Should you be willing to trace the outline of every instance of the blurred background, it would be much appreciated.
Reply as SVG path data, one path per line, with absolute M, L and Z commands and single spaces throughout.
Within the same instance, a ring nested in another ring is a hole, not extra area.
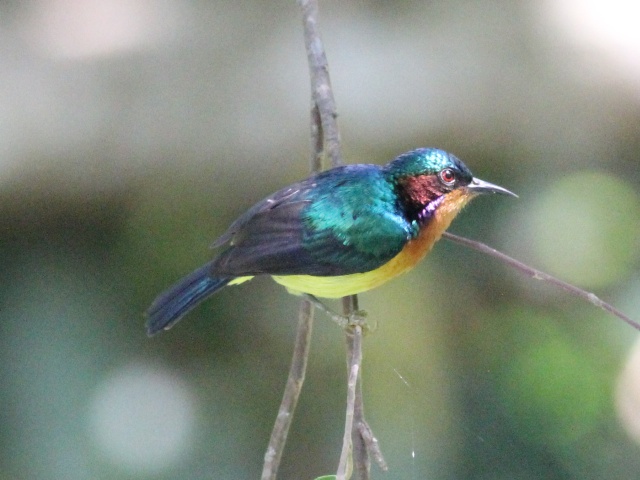
M 212 256 L 209 245 L 244 210 L 268 194 L 307 175 L 309 150 L 309 83 L 299 10 L 294 1 L 80 0 L 31 0 L 0 3 L 0 407 L 0 479 L 257 479 L 286 379 L 297 319 L 298 300 L 267 278 L 222 291 L 169 331 L 147 339 L 142 315 L 156 294 Z M 521 198 L 479 198 L 456 219 L 450 231 L 476 239 L 593 292 L 640 321 L 640 5 L 624 0 L 343 1 L 321 1 L 320 20 L 340 116 L 345 162 L 386 163 L 401 152 L 420 146 L 442 147 L 462 158 L 477 176 L 515 191 Z M 630 479 L 640 472 L 640 346 L 636 330 L 595 308 L 524 277 L 495 260 L 443 240 L 418 269 L 359 299 L 378 329 L 365 339 L 364 385 L 366 412 L 391 468 L 386 475 L 374 469 L 374 479 Z M 346 382 L 343 334 L 332 322 L 318 314 L 307 379 L 282 463 L 280 479 L 309 479 L 335 471 L 342 437 Z

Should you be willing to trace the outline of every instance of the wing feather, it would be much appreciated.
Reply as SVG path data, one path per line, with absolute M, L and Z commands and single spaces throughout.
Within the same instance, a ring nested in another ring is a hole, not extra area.
M 215 242 L 213 246 L 230 245 L 212 262 L 212 271 L 215 275 L 234 276 L 267 274 L 276 275 L 302 275 L 330 276 L 364 272 L 377 268 L 398 254 L 415 232 L 397 209 L 394 193 L 389 185 L 380 179 L 379 167 L 371 165 L 353 165 L 330 170 L 281 190 L 254 206 L 230 226 L 227 232 Z

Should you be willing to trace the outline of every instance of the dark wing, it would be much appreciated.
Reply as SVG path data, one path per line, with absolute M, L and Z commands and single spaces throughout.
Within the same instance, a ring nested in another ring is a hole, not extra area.
M 237 276 L 275 273 L 283 271 L 301 271 L 301 260 L 305 254 L 301 247 L 302 227 L 300 220 L 300 212 L 310 201 L 305 199 L 305 194 L 312 188 L 312 184 L 305 180 L 277 192 L 255 205 L 236 220 L 222 236 L 213 243 L 212 247 L 218 247 L 228 243 L 230 247 L 215 258 L 212 267 L 212 273 L 216 275 L 228 275 Z
M 229 229 L 213 246 L 219 246 L 228 242 L 230 246 L 213 261 L 212 270 L 214 275 L 237 276 L 263 274 L 282 275 L 304 274 L 321 276 L 350 274 L 372 270 L 384 264 L 400 252 L 413 233 L 412 228 L 396 210 L 396 200 L 391 187 L 380 179 L 378 166 L 353 165 L 332 170 L 293 185 L 274 194 L 253 207 L 231 225 Z

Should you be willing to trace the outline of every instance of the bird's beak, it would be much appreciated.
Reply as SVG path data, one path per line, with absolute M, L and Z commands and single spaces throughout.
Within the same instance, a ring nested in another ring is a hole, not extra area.
M 466 188 L 473 194 L 495 193 L 509 195 L 517 198 L 518 196 L 512 192 L 504 188 L 494 184 L 481 180 L 477 178 L 473 178 L 471 182 Z

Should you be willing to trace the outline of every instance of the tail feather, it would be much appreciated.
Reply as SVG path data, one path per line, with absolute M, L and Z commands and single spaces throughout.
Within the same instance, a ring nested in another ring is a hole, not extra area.
M 158 296 L 146 312 L 148 318 L 146 324 L 147 334 L 151 336 L 163 329 L 169 329 L 187 313 L 194 308 L 202 301 L 229 283 L 234 277 L 210 277 L 211 267 L 210 262 L 187 276 Z

